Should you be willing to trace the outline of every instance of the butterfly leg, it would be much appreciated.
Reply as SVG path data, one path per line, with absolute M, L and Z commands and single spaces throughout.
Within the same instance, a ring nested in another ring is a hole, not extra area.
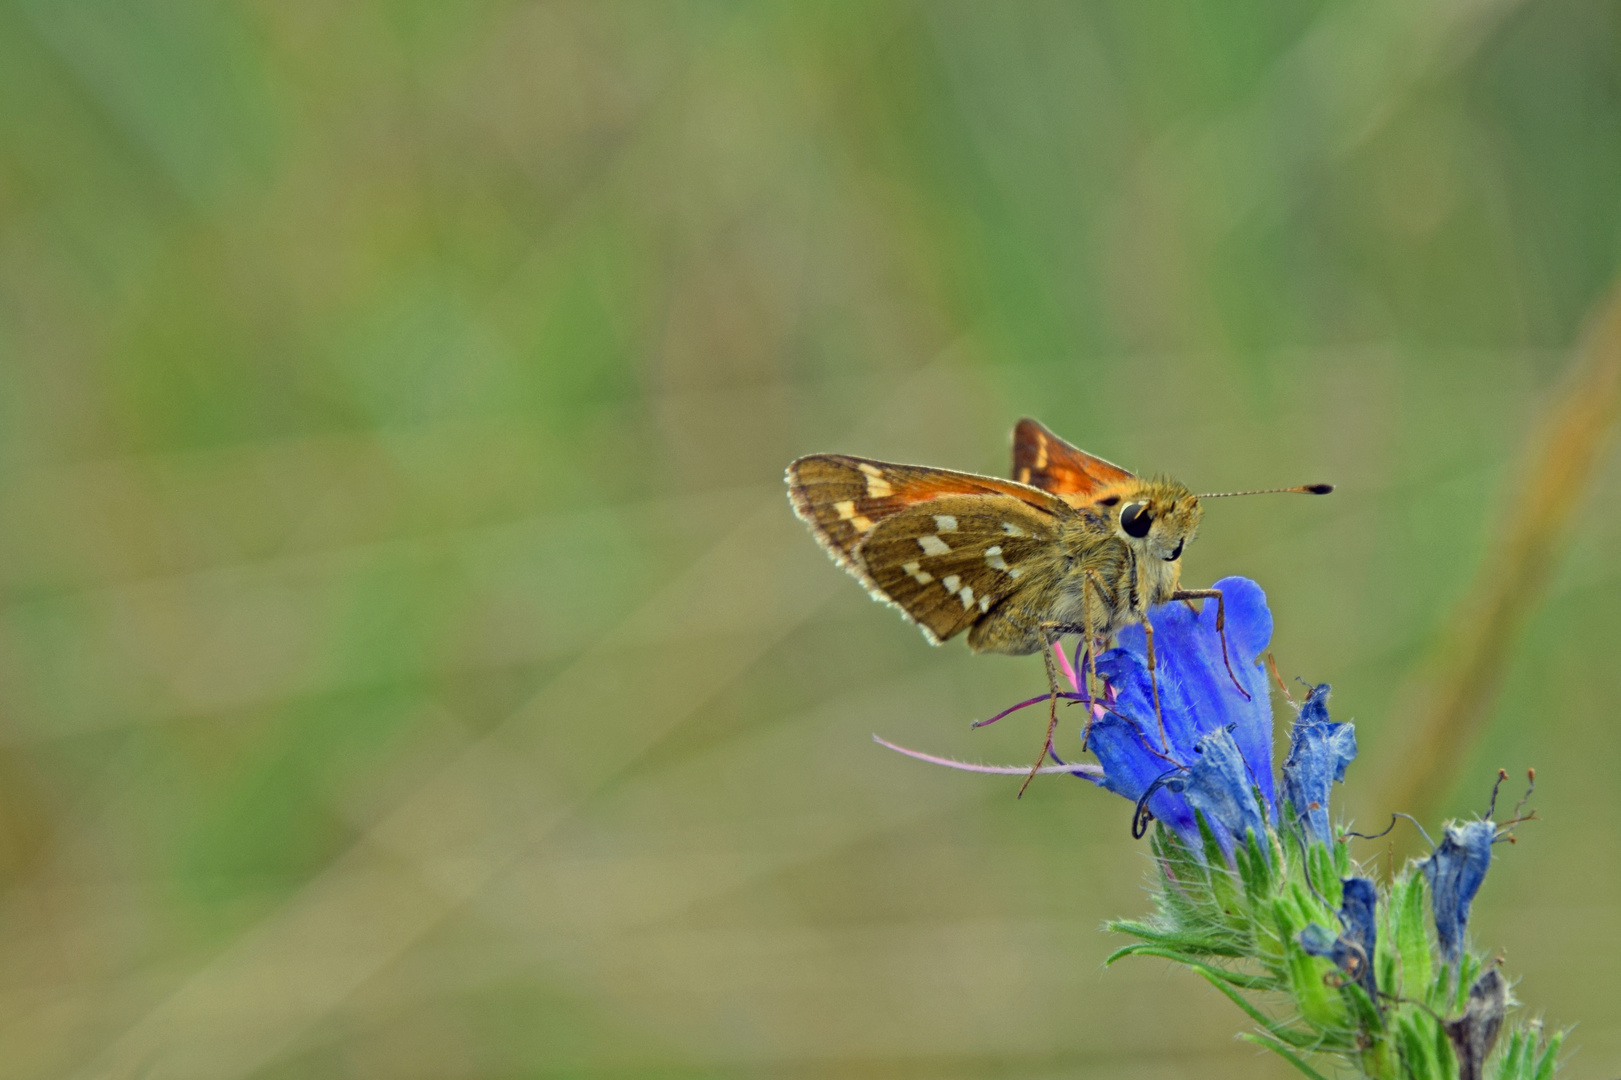
M 1200 590 L 1178 590 L 1172 594 L 1171 599 L 1189 601 L 1195 599 L 1214 599 L 1217 604 L 1216 628 L 1221 642 L 1224 663 L 1235 687 L 1246 700 L 1251 700 L 1251 696 L 1237 679 L 1229 659 L 1224 627 L 1224 600 L 1222 592 L 1217 589 L 1202 589 Z
M 1022 798 L 1023 794 L 1052 750 L 1052 742 L 1058 721 L 1056 708 L 1059 695 L 1056 667 L 1053 658 L 1053 642 L 1047 642 L 1044 633 L 1043 638 L 1046 645 L 1043 651 L 1045 669 L 1048 678 L 1050 691 L 1049 704 L 1049 723 L 1042 749 L 1020 787 L 1017 797 Z
M 1088 588 L 1099 590 L 1098 595 L 1103 595 L 1095 573 L 1089 569 L 1083 581 L 1082 598 L 1083 631 L 1086 651 L 1085 663 L 1079 673 L 1084 683 L 1087 702 L 1087 715 L 1082 740 L 1083 749 L 1089 745 L 1090 730 L 1094 716 L 1092 701 L 1097 683 L 1096 662 L 1097 645 L 1093 619 L 1093 610 Z
M 1145 634 L 1147 667 L 1150 679 L 1154 710 L 1162 741 L 1162 749 L 1169 753 L 1169 744 L 1164 726 L 1157 687 L 1156 660 L 1153 638 L 1153 628 L 1146 614 L 1141 617 Z

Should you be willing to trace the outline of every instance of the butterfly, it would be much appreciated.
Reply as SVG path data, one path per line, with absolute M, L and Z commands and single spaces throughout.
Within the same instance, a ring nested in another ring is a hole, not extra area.
M 836 454 L 810 454 L 791 463 L 785 476 L 793 509 L 836 563 L 856 577 L 875 598 L 897 608 L 936 645 L 965 632 L 971 651 L 1017 655 L 1044 652 L 1054 690 L 1047 750 L 1056 721 L 1056 678 L 1051 669 L 1050 646 L 1064 635 L 1079 634 L 1092 657 L 1128 624 L 1144 625 L 1151 679 L 1154 669 L 1150 607 L 1172 600 L 1221 599 L 1218 590 L 1181 589 L 1181 558 L 1203 517 L 1200 499 L 1253 492 L 1197 494 L 1169 477 L 1144 478 L 1064 441 L 1034 419 L 1025 418 L 1013 431 L 1013 480 Z M 1326 495 L 1333 486 L 1315 484 L 1271 490 Z

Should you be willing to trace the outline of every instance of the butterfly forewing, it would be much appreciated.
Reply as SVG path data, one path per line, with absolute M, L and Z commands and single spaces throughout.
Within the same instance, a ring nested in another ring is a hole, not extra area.
M 1088 501 L 1110 488 L 1137 480 L 1132 473 L 1100 458 L 1086 453 L 1053 433 L 1037 421 L 1025 417 L 1015 428 L 1013 439 L 1013 477 L 1018 481 L 1056 494 L 1085 496 Z
M 799 458 L 786 471 L 790 497 L 796 514 L 810 525 L 815 535 L 836 561 L 859 576 L 862 567 L 851 557 L 852 551 L 879 522 L 915 503 L 952 495 L 1006 495 L 1029 504 L 1034 511 L 1051 515 L 1068 509 L 1049 495 L 1026 486 L 980 475 L 831 454 L 820 454 Z
M 878 522 L 853 552 L 876 592 L 899 607 L 937 642 L 951 638 L 987 616 L 1016 588 L 1044 554 L 1050 555 L 1055 536 L 1054 515 L 1037 509 L 1019 498 L 1003 495 L 960 495 L 942 497 L 905 507 Z

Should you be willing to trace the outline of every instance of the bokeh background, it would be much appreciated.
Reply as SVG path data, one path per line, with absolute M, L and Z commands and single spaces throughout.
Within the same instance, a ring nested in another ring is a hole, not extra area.
M 787 510 L 780 473 L 792 456 L 825 449 L 1003 473 L 1012 421 L 1030 413 L 1097 454 L 1207 490 L 1332 479 L 1334 498 L 1213 502 L 1185 565 L 1193 584 L 1244 572 L 1270 590 L 1283 672 L 1331 682 L 1365 749 L 1345 795 L 1362 823 L 1383 824 L 1376 794 L 1414 676 L 1526 499 L 1526 452 L 1621 261 L 1621 9 L 1585 0 L 1226 0 L 1220 3 L 605 3 L 9 0 L 0 7 L 0 1066 L 5 1077 L 1161 1078 L 1287 1076 L 1233 1036 L 1242 1018 L 1210 989 L 1151 960 L 1104 970 L 1103 918 L 1142 913 L 1147 862 L 1121 801 L 1061 776 L 1033 785 L 932 769 L 874 747 L 870 734 L 977 761 L 1028 762 L 1040 738 L 1031 715 L 972 733 L 967 723 L 1043 686 L 1040 662 L 933 648 L 830 564 Z M 1505 952 L 1523 1001 L 1576 1031 L 1572 1076 L 1621 1073 L 1621 753 L 1616 738 L 1621 478 L 1607 450 L 1503 672 L 1479 738 L 1449 744 L 1427 819 L 1481 809 L 1495 768 L 1539 767 L 1541 822 L 1501 855 L 1476 906 L 1476 941 Z

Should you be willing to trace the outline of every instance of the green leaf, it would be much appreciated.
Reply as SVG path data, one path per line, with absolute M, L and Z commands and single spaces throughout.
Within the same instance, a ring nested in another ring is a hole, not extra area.
M 1247 950 L 1226 936 L 1210 935 L 1187 931 L 1165 930 L 1150 924 L 1129 920 L 1115 920 L 1104 924 L 1107 931 L 1129 934 L 1151 944 L 1193 954 L 1232 958 L 1241 958 L 1249 955 Z
M 1322 1039 L 1316 1034 L 1295 1030 L 1267 1016 L 1234 989 L 1209 977 L 1208 973 L 1201 972 L 1214 987 L 1237 1005 L 1270 1037 L 1299 1049 L 1315 1049 L 1322 1045 Z
M 1303 1074 L 1313 1080 L 1326 1080 L 1328 1079 L 1306 1064 L 1304 1060 L 1287 1047 L 1273 1039 L 1254 1033 L 1241 1033 L 1238 1038 L 1270 1050 L 1287 1061 Z
M 1258 991 L 1274 991 L 1280 989 L 1278 982 L 1268 977 L 1236 972 L 1208 965 L 1189 955 L 1149 944 L 1136 944 L 1123 947 L 1112 954 L 1105 960 L 1104 966 L 1110 966 L 1120 958 L 1133 955 L 1155 956 L 1181 964 L 1206 976 L 1240 988 Z

